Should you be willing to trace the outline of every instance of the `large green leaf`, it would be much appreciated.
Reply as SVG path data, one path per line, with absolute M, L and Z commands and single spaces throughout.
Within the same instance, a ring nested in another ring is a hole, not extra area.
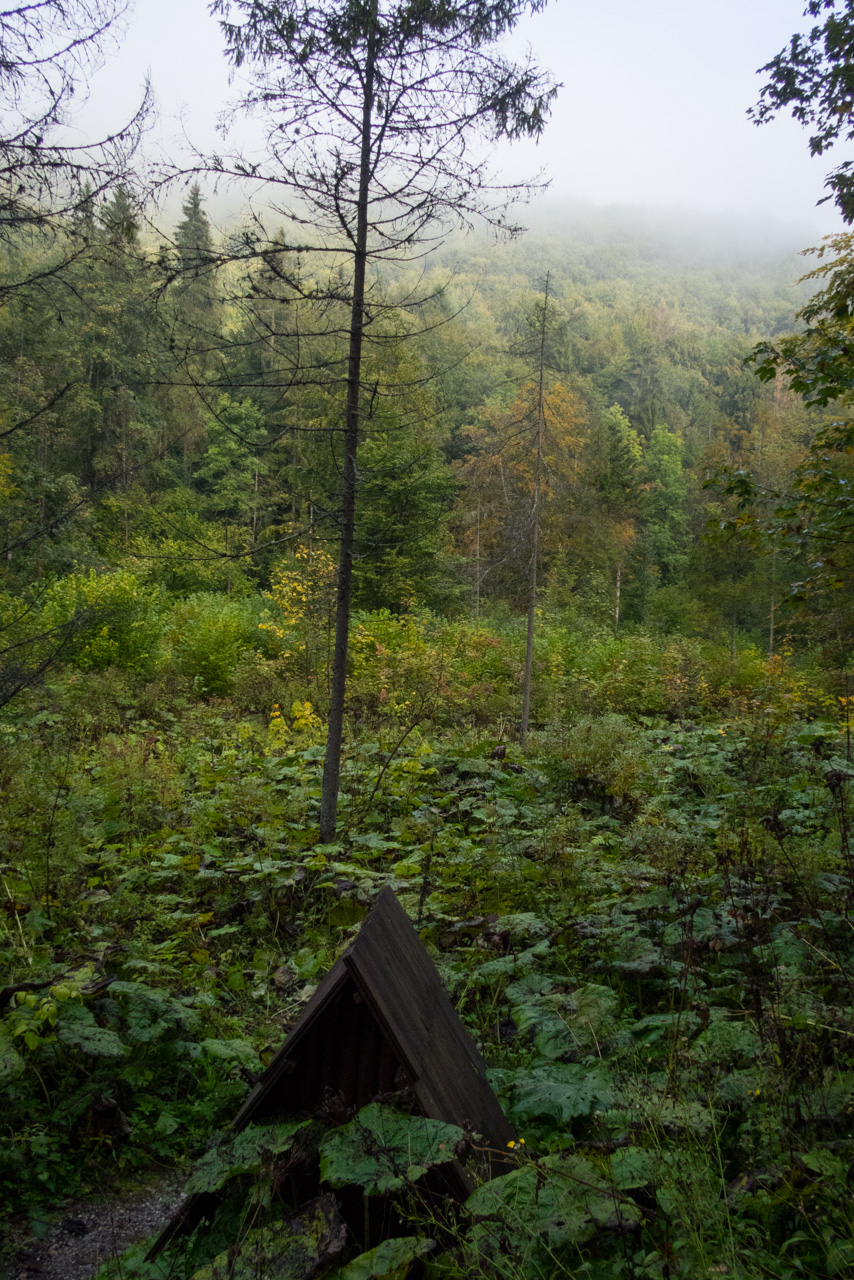
M 334 1186 L 361 1185 L 370 1196 L 396 1190 L 408 1182 L 414 1182 L 432 1166 L 450 1162 L 455 1158 L 455 1146 L 464 1136 L 463 1129 L 424 1117 L 407 1115 L 377 1103 L 373 1103 L 361 1110 L 352 1122 L 331 1132 L 321 1143 L 321 1178 Z
M 514 1021 L 520 1034 L 533 1033 L 537 1050 L 544 1058 L 557 1059 L 580 1049 L 599 1049 L 601 1043 L 610 1039 L 618 1027 L 617 1017 L 619 1002 L 617 995 L 610 987 L 588 983 L 571 994 L 562 990 L 557 979 L 550 975 L 532 974 L 512 983 L 507 990 Z
M 474 985 L 483 985 L 497 978 L 509 975 L 515 977 L 529 972 L 551 952 L 551 943 L 547 940 L 543 940 L 526 950 L 517 954 L 513 952 L 505 956 L 488 961 L 472 971 L 471 980 Z
M 642 975 L 647 974 L 661 967 L 664 961 L 660 947 L 640 929 L 635 928 L 631 932 L 627 930 L 614 940 L 608 963 L 609 967 L 628 973 Z
M 712 1022 L 708 1028 L 698 1036 L 691 1047 L 692 1056 L 705 1063 L 720 1063 L 730 1066 L 734 1066 L 737 1059 L 745 1059 L 749 1062 L 757 1061 L 761 1054 L 761 1040 L 751 1026 L 743 1021 L 718 1020 Z
M 632 1146 L 616 1150 L 610 1158 L 610 1173 L 615 1186 L 623 1190 L 646 1186 L 655 1180 L 657 1161 L 656 1153 Z
M 546 1066 L 518 1072 L 511 1088 L 508 1116 L 518 1126 L 536 1120 L 550 1120 L 557 1124 L 564 1124 L 578 1116 L 587 1115 L 594 1109 L 606 1109 L 612 1105 L 612 1094 L 609 1069 L 603 1064 L 591 1065 L 550 1063 Z
M 112 983 L 110 990 L 111 996 L 119 998 L 127 1026 L 127 1038 L 133 1044 L 151 1043 L 161 1039 L 171 1031 L 192 1026 L 198 1019 L 196 1012 L 165 993 L 141 983 L 124 981 Z
M 112 1058 L 123 1058 L 128 1051 L 116 1031 L 100 1027 L 91 1011 L 85 1006 L 69 1000 L 58 1004 L 56 1030 L 60 1041 L 95 1057 Z
M 507 988 L 507 996 L 511 1004 L 513 1019 L 520 1034 L 533 1033 L 537 1049 L 542 1056 L 554 1059 L 571 1052 L 575 1044 L 568 1023 L 573 1007 L 569 1003 L 566 993 L 557 988 L 557 980 L 549 975 L 533 974 L 513 983 Z
M 308 1125 L 309 1121 L 292 1121 L 268 1126 L 249 1126 L 229 1142 L 225 1143 L 206 1153 L 196 1164 L 185 1187 L 185 1194 L 217 1191 L 231 1179 L 259 1168 L 265 1157 L 283 1155 L 291 1150 L 297 1134 Z
M 248 1231 L 237 1246 L 220 1255 L 209 1265 L 194 1274 L 193 1280 L 309 1280 L 327 1269 L 343 1251 L 347 1244 L 348 1232 L 338 1210 L 337 1203 L 331 1195 L 322 1195 L 305 1205 L 291 1218 Z
M 415 1237 L 390 1238 L 369 1251 L 365 1252 L 343 1267 L 337 1269 L 329 1275 L 328 1280 L 374 1280 L 379 1277 L 385 1280 L 402 1280 L 407 1274 L 413 1261 L 434 1249 L 436 1244 L 434 1240 Z
M 545 1274 L 536 1265 L 536 1257 L 553 1258 L 553 1249 L 587 1240 L 599 1225 L 612 1222 L 617 1226 L 640 1220 L 640 1210 L 631 1202 L 627 1202 L 617 1189 L 604 1180 L 589 1161 L 573 1155 L 559 1154 L 524 1166 L 479 1188 L 465 1204 L 477 1222 L 472 1238 L 478 1250 L 493 1255 L 515 1253 L 525 1270 L 526 1263 L 534 1261 L 534 1274 Z
M 258 1055 L 254 1046 L 248 1040 L 234 1039 L 204 1039 L 199 1043 L 203 1054 L 209 1058 L 230 1062 L 237 1062 L 249 1068 L 256 1067 L 258 1062 Z
M 14 1046 L 12 1039 L 0 1030 L 0 1084 L 7 1084 L 22 1074 L 25 1068 L 25 1062 Z

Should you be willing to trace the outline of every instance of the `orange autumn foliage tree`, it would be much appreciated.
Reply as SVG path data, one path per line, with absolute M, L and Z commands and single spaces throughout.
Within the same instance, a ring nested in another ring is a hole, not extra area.
M 458 524 L 459 543 L 472 568 L 476 600 L 499 590 L 513 594 L 521 606 L 526 588 L 531 531 L 538 481 L 539 386 L 535 380 L 523 385 L 510 406 L 488 405 L 480 412 L 478 423 L 464 429 L 471 450 L 460 466 L 460 477 L 465 485 Z M 567 521 L 562 518 L 571 508 L 573 492 L 578 482 L 578 462 L 587 422 L 583 402 L 559 381 L 542 393 L 542 452 L 539 480 L 540 557 L 546 565 L 566 545 Z

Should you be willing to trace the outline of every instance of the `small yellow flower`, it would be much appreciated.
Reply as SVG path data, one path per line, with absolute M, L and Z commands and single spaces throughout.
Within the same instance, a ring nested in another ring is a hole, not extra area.
M 508 1150 L 509 1149 L 514 1149 L 516 1145 L 515 1141 L 511 1141 L 507 1143 Z

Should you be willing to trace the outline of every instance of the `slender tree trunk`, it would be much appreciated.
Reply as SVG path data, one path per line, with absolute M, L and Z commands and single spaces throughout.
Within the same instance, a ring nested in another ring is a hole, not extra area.
M 850 761 L 852 757 L 851 740 L 852 716 L 852 702 L 849 672 L 849 661 L 850 653 L 849 646 L 843 642 L 842 632 L 839 621 L 838 609 L 835 614 L 835 621 L 840 657 L 840 669 L 845 690 L 844 706 L 845 710 L 846 752 L 846 760 Z
M 47 518 L 46 487 L 46 476 L 48 453 L 47 428 L 45 419 L 43 416 L 39 439 L 39 476 L 38 480 L 39 492 L 38 508 L 39 512 L 39 528 L 44 529 Z M 42 557 L 43 539 L 39 538 L 37 545 L 37 581 L 41 583 L 43 570 Z
M 342 482 L 341 534 L 328 731 L 322 785 L 320 820 L 320 842 L 329 844 L 335 840 L 345 702 L 355 523 L 360 398 L 368 224 L 368 196 L 370 177 L 372 114 L 375 72 L 377 2 L 373 6 L 373 25 L 368 38 L 365 67 L 357 212 L 344 436 L 344 462 Z
M 532 678 L 533 641 L 537 591 L 537 571 L 539 520 L 539 466 L 535 491 L 534 525 L 532 535 L 532 556 L 530 573 L 525 666 L 523 686 L 523 698 L 520 731 L 520 744 L 524 747 L 529 725 Z
M 122 483 L 124 506 L 124 543 L 126 549 L 129 544 L 129 500 L 128 495 L 129 479 L 128 456 L 127 423 L 123 424 L 122 446 Z
M 292 442 L 291 461 L 292 466 L 291 489 L 291 516 L 292 528 L 296 527 L 297 506 L 296 491 L 296 481 L 298 465 L 297 440 L 296 430 L 292 428 L 291 431 Z
M 622 561 L 618 561 L 616 572 L 615 605 L 614 624 L 615 636 L 618 630 L 620 617 L 621 583 Z
M 476 532 L 476 569 L 475 592 L 475 611 L 476 629 L 479 630 L 480 614 L 481 559 L 480 552 L 480 516 L 481 512 L 479 499 L 478 497 Z
M 774 654 L 775 638 L 775 610 L 776 606 L 775 597 L 775 553 L 772 551 L 771 570 L 770 614 L 769 625 L 769 658 L 773 658 Z
M 540 333 L 538 394 L 537 403 L 536 452 L 535 486 L 532 519 L 533 523 L 529 589 L 525 664 L 523 684 L 523 697 L 520 730 L 520 744 L 524 747 L 529 725 L 532 681 L 533 643 L 535 617 L 537 598 L 537 576 L 544 423 L 544 390 L 546 325 L 550 277 L 548 272 L 546 279 Z

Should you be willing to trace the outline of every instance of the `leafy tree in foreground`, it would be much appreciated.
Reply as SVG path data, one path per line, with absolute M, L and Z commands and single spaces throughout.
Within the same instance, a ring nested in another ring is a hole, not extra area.
M 242 161 L 231 172 L 265 181 L 285 194 L 287 215 L 313 228 L 315 253 L 350 254 L 351 271 L 330 281 L 330 296 L 344 301 L 349 311 L 340 513 L 340 549 L 335 641 L 320 826 L 322 841 L 335 838 L 352 588 L 359 434 L 370 393 L 362 378 L 364 332 L 374 318 L 366 292 L 367 262 L 408 258 L 450 226 L 483 215 L 502 228 L 508 196 L 519 193 L 495 187 L 482 148 L 483 141 L 540 135 L 556 88 L 550 78 L 529 61 L 514 64 L 496 46 L 526 12 L 540 10 L 543 0 L 417 0 L 306 3 L 302 0 L 214 0 L 212 11 L 219 15 L 233 65 L 254 68 L 252 87 L 243 106 L 268 114 L 270 170 Z M 475 139 L 482 143 L 478 155 L 469 150 Z
M 726 487 L 740 499 L 742 521 L 755 520 L 796 561 L 801 560 L 802 578 L 793 589 L 803 614 L 811 615 L 812 632 L 843 674 L 846 696 L 850 693 L 851 619 L 848 608 L 852 570 L 851 459 L 854 430 L 850 417 L 841 417 L 819 430 L 785 488 L 767 488 L 748 472 L 731 472 Z M 804 277 L 824 285 L 798 314 L 802 330 L 759 344 L 748 357 L 760 379 L 767 382 L 782 372 L 791 390 L 800 393 L 808 405 L 824 407 L 834 402 L 848 413 L 854 391 L 854 364 L 851 357 L 854 321 L 854 236 L 848 232 L 829 237 L 814 253 L 821 264 Z M 810 154 L 821 155 L 840 142 L 854 139 L 852 88 L 854 84 L 854 0 L 810 0 L 805 13 L 815 19 L 824 18 L 805 35 L 794 34 L 788 47 L 762 69 L 771 75 L 752 117 L 762 124 L 786 108 L 809 131 Z M 830 172 L 825 183 L 846 224 L 854 222 L 854 162 L 847 160 Z M 757 500 L 772 504 L 773 516 L 757 517 L 750 510 Z
M 769 79 L 762 90 L 759 104 L 750 113 L 757 124 L 772 120 L 781 110 L 789 109 L 796 120 L 811 130 L 809 145 L 812 156 L 822 155 L 837 143 L 854 139 L 854 112 L 852 108 L 852 81 L 854 77 L 854 0 L 810 0 L 804 14 L 815 19 L 825 15 L 823 23 L 814 25 L 807 35 L 795 33 L 787 47 L 760 70 L 769 73 Z M 854 161 L 845 161 L 829 174 L 825 184 L 846 222 L 854 222 Z
M 803 277 L 803 281 L 821 281 L 823 286 L 796 315 L 802 326 L 798 331 L 758 344 L 747 357 L 760 380 L 771 381 L 780 371 L 787 378 L 789 388 L 803 396 L 807 404 L 824 407 L 832 402 L 849 403 L 854 392 L 854 365 L 851 354 L 854 337 L 854 234 L 847 232 L 826 238 L 821 246 L 804 251 L 816 255 L 820 264 Z

